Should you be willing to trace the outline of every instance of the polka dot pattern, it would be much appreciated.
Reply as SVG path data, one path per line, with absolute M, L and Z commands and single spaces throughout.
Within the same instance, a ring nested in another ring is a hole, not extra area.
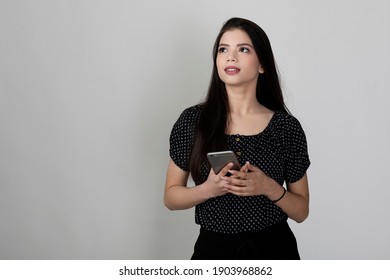
M 256 135 L 226 135 L 226 141 L 228 149 L 235 151 L 242 166 L 247 161 L 263 170 L 267 175 L 282 185 L 286 182 L 290 183 L 295 182 L 302 178 L 310 164 L 305 134 L 298 120 L 294 117 L 286 113 L 276 111 L 264 131 Z M 231 194 L 227 194 L 206 201 L 196 206 L 195 215 L 195 221 L 205 229 L 221 233 L 234 233 L 256 231 L 269 227 L 283 220 L 287 220 L 287 215 L 277 206 L 264 196 L 239 197 Z M 186 109 L 173 126 L 170 137 L 170 155 L 175 164 L 187 172 L 195 128 L 200 116 L 201 107 L 197 105 Z M 202 175 L 206 180 L 209 170 L 206 161 L 201 168 Z

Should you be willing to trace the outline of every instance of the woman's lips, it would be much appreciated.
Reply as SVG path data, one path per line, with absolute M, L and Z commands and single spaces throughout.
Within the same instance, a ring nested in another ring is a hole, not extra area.
M 241 70 L 237 67 L 233 66 L 227 66 L 224 70 L 227 74 L 232 75 L 236 74 Z

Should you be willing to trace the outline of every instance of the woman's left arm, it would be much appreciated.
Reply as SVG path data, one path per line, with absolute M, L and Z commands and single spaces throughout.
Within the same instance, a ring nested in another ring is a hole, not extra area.
M 305 174 L 299 181 L 292 183 L 287 183 L 287 190 L 283 198 L 274 203 L 278 206 L 292 219 L 299 223 L 303 222 L 307 218 L 309 214 L 309 192 L 307 174 Z M 277 200 L 280 196 L 277 195 L 281 193 L 280 189 L 282 188 L 278 183 L 274 181 L 275 186 L 268 196 L 271 200 Z
M 248 172 L 231 170 L 229 172 L 234 174 L 230 177 L 222 177 L 225 181 L 229 192 L 236 195 L 242 196 L 265 195 L 278 206 L 292 219 L 299 223 L 303 222 L 308 217 L 309 211 L 309 192 L 307 174 L 304 175 L 301 179 L 296 182 L 287 184 L 287 190 L 286 190 L 274 180 L 266 175 L 262 170 L 248 163 L 246 164 Z

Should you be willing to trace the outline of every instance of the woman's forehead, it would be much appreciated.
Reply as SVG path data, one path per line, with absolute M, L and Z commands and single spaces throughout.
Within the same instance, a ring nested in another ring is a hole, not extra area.
M 221 38 L 219 44 L 224 44 L 228 45 L 233 44 L 252 44 L 252 42 L 248 34 L 244 31 L 240 29 L 231 29 L 233 30 L 229 30 L 224 33 Z

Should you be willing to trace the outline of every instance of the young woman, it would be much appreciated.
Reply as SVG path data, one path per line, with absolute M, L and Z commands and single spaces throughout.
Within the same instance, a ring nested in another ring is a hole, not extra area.
M 266 34 L 259 26 L 248 20 L 240 18 L 232 18 L 225 23 L 216 40 L 214 47 L 214 65 L 207 97 L 203 103 L 196 105 L 185 110 L 174 125 L 170 137 L 170 160 L 167 171 L 164 198 L 165 206 L 172 210 L 187 209 L 195 206 L 195 220 L 200 226 L 200 233 L 195 245 L 192 259 L 300 259 L 296 240 L 287 222 L 288 217 L 300 223 L 307 218 L 309 210 L 309 199 L 308 182 L 306 172 L 310 164 L 305 134 L 298 120 L 291 115 L 284 104 L 282 93 L 270 43 Z M 216 175 L 206 159 L 207 152 L 230 150 L 235 152 L 242 167 L 238 170 L 231 170 L 232 164 L 228 164 Z M 194 187 L 187 187 L 187 181 L 190 175 L 195 183 Z

